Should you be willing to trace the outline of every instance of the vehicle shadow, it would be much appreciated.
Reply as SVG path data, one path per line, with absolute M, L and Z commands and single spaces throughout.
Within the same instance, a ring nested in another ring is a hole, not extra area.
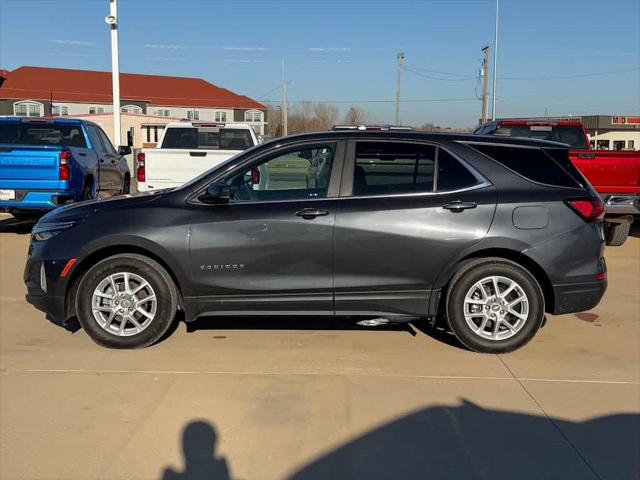
M 285 477 L 289 480 L 332 479 L 419 479 L 423 480 L 494 479 L 534 479 L 547 478 L 580 479 L 595 478 L 620 480 L 637 478 L 640 467 L 640 414 L 618 414 L 599 417 L 583 422 L 574 422 L 557 418 L 484 408 L 463 399 L 460 405 L 431 407 L 418 410 L 381 426 L 351 440 L 299 467 L 293 467 L 293 473 Z M 210 423 L 200 420 L 185 426 L 183 437 L 184 471 L 180 473 L 170 468 L 165 469 L 161 480 L 212 479 L 229 479 L 232 461 L 216 455 L 216 430 Z M 265 452 L 255 454 L 266 461 L 270 451 Z
M 390 324 L 373 327 L 356 325 L 358 320 L 346 317 L 316 316 L 300 316 L 255 316 L 251 317 L 235 316 L 204 316 L 186 324 L 187 332 L 192 333 L 202 330 L 327 330 L 396 331 L 408 331 L 415 334 L 409 323 Z
M 418 320 L 407 323 L 399 323 L 376 326 L 361 326 L 356 323 L 363 318 L 320 316 L 262 316 L 258 317 L 220 316 L 205 316 L 186 324 L 187 333 L 192 333 L 202 330 L 313 330 L 371 331 L 386 332 L 392 331 L 406 332 L 413 336 L 418 336 L 418 332 L 450 346 L 464 350 L 469 350 L 450 332 L 441 328 L 433 327 L 427 320 Z
M 30 234 L 33 227 L 37 221 L 37 219 L 30 219 L 20 220 L 12 216 L 5 218 L 0 218 L 0 233 Z
M 636 238 L 640 238 L 640 221 L 636 219 L 631 225 L 629 235 L 634 237 Z

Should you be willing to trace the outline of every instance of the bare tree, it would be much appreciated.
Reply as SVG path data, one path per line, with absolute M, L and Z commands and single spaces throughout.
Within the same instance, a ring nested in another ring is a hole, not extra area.
M 282 111 L 280 106 L 269 105 L 267 109 L 266 118 L 267 123 L 265 131 L 266 136 L 271 137 L 277 137 L 282 136 L 283 129 L 282 124 Z
M 372 121 L 372 115 L 364 109 L 360 107 L 352 105 L 347 112 L 344 118 L 343 123 L 347 125 L 363 125 L 368 123 Z
M 334 105 L 324 103 L 304 102 L 300 102 L 291 109 L 288 116 L 288 129 L 290 133 L 298 133 L 319 131 L 323 131 L 327 130 L 337 122 L 339 113 L 338 108 Z

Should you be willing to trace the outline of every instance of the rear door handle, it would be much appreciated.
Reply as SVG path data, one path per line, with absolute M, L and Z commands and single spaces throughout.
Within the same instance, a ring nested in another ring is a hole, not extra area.
M 306 208 L 297 212 L 296 211 L 296 215 L 301 217 L 305 219 L 313 219 L 319 216 L 321 216 L 328 215 L 329 211 L 327 210 L 310 208 Z
M 462 212 L 463 210 L 476 208 L 477 204 L 474 202 L 469 202 L 455 201 L 450 203 L 443 205 L 442 209 L 446 209 L 456 213 Z
M 597 156 L 593 153 L 588 153 L 590 154 L 579 154 L 577 155 L 578 159 L 589 160 L 595 159 L 596 157 Z

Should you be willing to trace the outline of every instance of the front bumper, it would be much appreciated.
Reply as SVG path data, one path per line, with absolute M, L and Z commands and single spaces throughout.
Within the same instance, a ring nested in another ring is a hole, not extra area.
M 54 259 L 44 259 L 37 254 L 33 254 L 33 243 L 32 243 L 23 275 L 23 279 L 27 289 L 26 301 L 38 309 L 46 313 L 48 319 L 62 326 L 67 319 L 66 291 L 69 278 L 62 278 L 61 273 L 68 260 L 64 258 Z
M 634 195 L 602 195 L 605 202 L 606 214 L 621 215 L 640 215 L 640 196 Z
M 72 192 L 66 191 L 38 191 L 16 190 L 16 200 L 6 200 L 0 201 L 0 210 L 50 210 L 67 203 L 73 200 Z

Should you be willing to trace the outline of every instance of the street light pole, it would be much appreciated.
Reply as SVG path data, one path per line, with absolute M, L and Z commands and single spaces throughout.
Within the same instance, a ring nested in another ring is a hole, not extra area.
M 497 61 L 498 49 L 498 31 L 499 9 L 499 0 L 496 0 L 495 25 L 495 36 L 494 45 L 493 74 L 492 97 L 492 120 L 495 120 L 496 114 L 496 99 L 497 79 L 498 65 Z
M 401 87 L 401 78 L 403 67 L 404 60 L 405 56 L 404 52 L 398 52 L 397 55 L 397 78 L 396 99 L 395 122 L 396 125 L 400 125 L 400 109 Z
M 112 64 L 112 85 L 113 107 L 113 139 L 116 147 L 121 146 L 120 95 L 119 68 L 118 28 L 117 5 L 117 0 L 109 0 L 110 4 L 110 14 L 105 18 L 105 22 L 111 27 L 111 42 Z

